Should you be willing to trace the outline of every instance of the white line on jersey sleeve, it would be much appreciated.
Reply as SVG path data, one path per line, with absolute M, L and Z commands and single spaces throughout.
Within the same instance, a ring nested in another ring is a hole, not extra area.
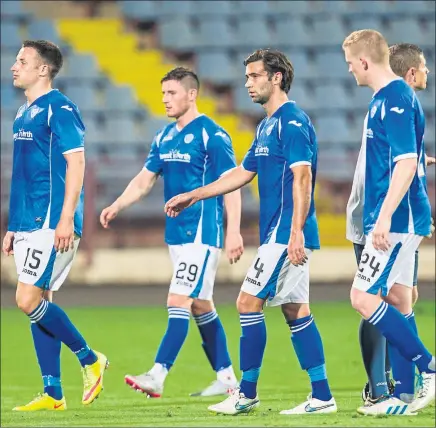
M 84 147 L 80 147 L 72 149 L 71 149 L 64 152 L 61 154 L 69 154 L 71 153 L 84 151 Z
M 311 164 L 311 162 L 307 161 L 300 161 L 296 162 L 293 162 L 295 163 L 291 164 L 289 168 L 292 168 L 297 166 L 306 165 L 310 166 Z

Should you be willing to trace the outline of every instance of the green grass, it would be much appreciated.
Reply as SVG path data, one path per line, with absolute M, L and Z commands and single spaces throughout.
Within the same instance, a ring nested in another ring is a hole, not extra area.
M 112 363 L 105 377 L 105 389 L 99 399 L 88 408 L 81 405 L 82 384 L 79 363 L 66 347 L 62 351 L 63 385 L 68 407 L 66 412 L 13 413 L 12 407 L 28 402 L 41 390 L 42 384 L 31 339 L 28 321 L 18 310 L 2 310 L 1 319 L 1 426 L 323 426 L 435 426 L 434 407 L 427 408 L 415 417 L 374 418 L 359 416 L 355 410 L 361 403 L 360 395 L 365 379 L 357 337 L 359 318 L 347 302 L 313 304 L 312 309 L 323 338 L 330 383 L 340 411 L 334 415 L 297 417 L 281 416 L 277 412 L 303 402 L 310 391 L 306 373 L 301 371 L 290 342 L 288 329 L 278 308 L 269 308 L 266 312 L 268 340 L 259 386 L 261 406 L 255 413 L 235 417 L 215 416 L 206 411 L 208 405 L 220 401 L 220 398 L 190 398 L 188 394 L 206 386 L 214 377 L 202 350 L 196 326 L 191 321 L 190 334 L 167 380 L 163 399 L 146 399 L 144 395 L 136 393 L 125 385 L 123 378 L 126 373 L 136 374 L 149 369 L 153 363 L 156 350 L 166 327 L 167 315 L 164 307 L 124 308 L 69 308 L 68 313 L 94 348 L 105 353 Z M 435 347 L 435 303 L 421 301 L 415 309 L 418 325 L 422 338 L 434 353 Z M 236 369 L 239 364 L 238 350 L 240 329 L 237 313 L 233 305 L 218 308 L 226 330 L 230 351 Z

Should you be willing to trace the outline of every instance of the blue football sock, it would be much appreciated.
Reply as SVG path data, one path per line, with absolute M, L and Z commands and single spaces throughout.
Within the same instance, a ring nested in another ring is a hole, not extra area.
M 407 360 L 415 362 L 419 372 L 435 373 L 435 361 L 432 355 L 426 348 L 417 335 L 409 322 L 397 309 L 385 302 L 382 302 L 371 317 L 367 320 L 377 327 L 391 344 L 396 347 L 399 351 Z
M 44 388 L 44 392 L 50 396 L 58 400 L 63 397 L 61 382 L 60 360 L 61 342 L 48 332 L 41 326 L 35 323 L 31 323 L 31 329 L 36 353 L 43 380 Z
M 264 316 L 263 312 L 254 312 L 248 313 L 240 314 L 240 321 L 242 332 L 240 340 L 240 369 L 242 372 L 242 379 L 240 385 L 240 392 L 244 394 L 247 398 L 255 398 L 257 395 L 257 384 L 259 376 L 266 344 L 266 328 Z
M 206 355 L 213 369 L 217 372 L 231 365 L 231 361 L 229 356 L 224 328 L 216 311 L 215 310 L 204 314 L 193 317 L 196 322 L 203 341 L 202 345 Z
M 155 359 L 155 363 L 159 363 L 169 371 L 176 359 L 187 336 L 189 327 L 190 313 L 189 309 L 174 307 L 168 307 L 168 323 L 166 332 L 162 340 Z
M 359 338 L 362 356 L 369 383 L 371 398 L 377 398 L 388 393 L 385 364 L 386 356 L 386 339 L 377 328 L 366 320 L 362 319 L 359 328 Z
M 402 356 L 398 349 L 393 346 L 389 342 L 389 352 L 391 357 L 391 361 L 393 377 L 395 380 L 395 387 L 394 396 L 403 401 L 409 403 L 413 401 L 414 397 L 415 368 L 415 364 Z M 417 328 L 413 311 L 411 313 L 405 316 L 415 333 L 417 333 Z
M 326 373 L 324 353 L 321 337 L 315 323 L 312 315 L 295 320 L 287 321 L 292 333 L 291 339 L 298 359 L 302 369 L 308 372 L 312 387 L 312 397 L 324 401 L 329 401 L 332 397 L 329 386 Z
M 82 366 L 94 364 L 97 360 L 97 356 L 90 348 L 83 337 L 72 323 L 65 312 L 60 307 L 53 303 L 43 299 L 37 308 L 28 315 L 32 322 L 37 323 L 72 350 L 78 358 Z

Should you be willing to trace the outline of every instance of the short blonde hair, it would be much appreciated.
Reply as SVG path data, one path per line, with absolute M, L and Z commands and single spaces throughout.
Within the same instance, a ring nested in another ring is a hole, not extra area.
M 370 59 L 375 63 L 389 63 L 389 49 L 387 41 L 380 32 L 370 29 L 362 29 L 364 30 L 353 31 L 344 41 L 342 45 L 342 49 L 348 48 L 355 54 L 362 52 L 369 56 Z

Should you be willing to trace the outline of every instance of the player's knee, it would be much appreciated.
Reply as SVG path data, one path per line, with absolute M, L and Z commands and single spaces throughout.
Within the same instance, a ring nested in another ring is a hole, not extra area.
M 361 291 L 354 288 L 352 288 L 350 294 L 350 298 L 352 307 L 357 311 L 362 314 L 364 311 L 366 304 L 366 297 L 367 299 L 366 293 Z
M 310 308 L 308 303 L 288 303 L 281 305 L 281 309 L 286 321 L 293 321 L 310 315 Z
M 193 299 L 188 296 L 179 295 L 175 294 L 169 294 L 167 300 L 167 307 L 175 307 L 187 309 L 190 309 L 192 305 Z
M 239 313 L 261 312 L 262 310 L 264 301 L 258 298 L 241 291 L 236 302 L 237 309 Z
M 36 297 L 31 295 L 27 295 L 23 293 L 17 293 L 16 296 L 16 302 L 19 309 L 26 314 L 30 314 L 32 312 L 37 308 L 41 301 L 41 297 L 40 296 Z
M 198 316 L 204 314 L 214 311 L 215 309 L 213 301 L 209 300 L 198 299 L 194 299 L 191 308 L 192 313 L 194 316 Z

